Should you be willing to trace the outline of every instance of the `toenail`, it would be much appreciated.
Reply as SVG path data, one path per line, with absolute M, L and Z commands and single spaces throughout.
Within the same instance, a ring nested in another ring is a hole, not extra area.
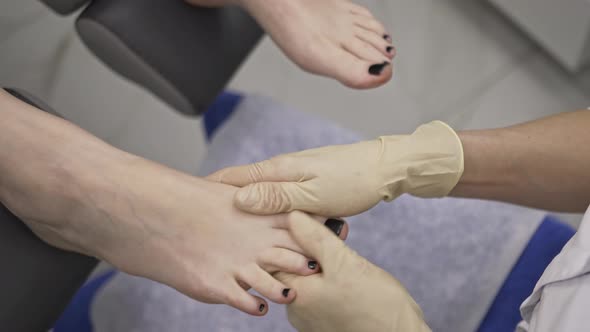
M 393 46 L 388 46 L 386 49 L 387 53 L 391 53 L 393 49 Z
M 389 66 L 389 62 L 383 62 L 383 63 L 370 66 L 369 71 L 370 74 L 375 76 L 379 76 L 381 74 L 385 67 Z
M 283 297 L 287 298 L 290 291 L 290 289 L 288 288 L 284 289 L 283 289 L 282 293 Z
M 385 40 L 389 40 L 390 38 L 391 37 L 387 34 L 384 34 L 383 37 Z
M 265 308 L 265 305 L 264 304 L 260 304 L 259 308 L 259 312 L 263 312 Z
M 339 236 L 344 226 L 344 222 L 342 220 L 334 219 L 329 219 L 325 222 L 325 226 L 329 228 L 332 232 Z
M 315 261 L 309 261 L 308 264 L 308 268 L 312 270 L 315 270 L 317 267 L 317 262 Z

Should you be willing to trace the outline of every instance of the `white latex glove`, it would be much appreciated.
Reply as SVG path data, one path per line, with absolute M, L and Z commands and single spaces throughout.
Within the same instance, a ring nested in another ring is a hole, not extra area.
M 322 215 L 344 217 L 358 214 L 371 208 L 382 200 L 390 201 L 405 193 L 425 198 L 446 196 L 457 184 L 463 172 L 463 151 L 461 141 L 452 128 L 439 120 L 421 126 L 411 135 L 387 136 L 375 140 L 346 145 L 330 146 L 279 156 L 254 164 L 224 169 L 210 175 L 207 179 L 245 188 L 237 192 L 234 201 L 237 207 L 245 211 L 258 214 L 271 214 L 299 210 Z
M 297 298 L 287 307 L 289 322 L 301 332 L 357 332 L 361 331 L 382 332 L 423 332 L 431 331 L 424 321 L 422 311 L 406 290 L 394 277 L 357 254 L 326 228 L 301 212 L 294 212 L 289 216 L 288 225 L 291 235 L 307 254 L 317 260 L 322 267 L 322 272 L 311 276 L 301 277 L 283 272 L 275 274 L 276 278 L 297 291 Z

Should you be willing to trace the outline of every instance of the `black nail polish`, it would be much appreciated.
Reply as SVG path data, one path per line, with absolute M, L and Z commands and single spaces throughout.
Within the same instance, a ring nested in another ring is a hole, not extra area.
M 283 289 L 282 293 L 283 297 L 287 298 L 290 291 L 290 289 L 288 288 L 284 289 Z
M 259 312 L 263 312 L 265 308 L 265 305 L 264 304 L 260 304 L 259 308 Z
M 390 36 L 388 34 L 384 34 L 383 37 L 383 39 L 388 40 L 390 39 Z
M 381 74 L 385 67 L 389 66 L 389 62 L 383 62 L 383 63 L 370 66 L 369 71 L 370 74 L 374 76 L 378 76 Z
M 308 268 L 312 270 L 315 270 L 317 267 L 317 262 L 315 261 L 309 261 L 308 264 Z
M 386 49 L 387 53 L 391 53 L 393 49 L 393 46 L 388 46 Z
M 334 233 L 338 236 L 339 236 L 344 226 L 344 222 L 342 220 L 334 219 L 329 219 L 325 222 L 325 226 L 327 227 Z

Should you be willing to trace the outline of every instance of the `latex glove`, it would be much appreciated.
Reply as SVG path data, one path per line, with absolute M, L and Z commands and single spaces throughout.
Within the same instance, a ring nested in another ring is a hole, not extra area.
M 289 322 L 301 332 L 352 332 L 365 331 L 378 332 L 382 331 L 393 332 L 418 332 L 431 331 L 423 319 L 422 311 L 406 290 L 394 277 L 357 254 L 328 230 L 301 212 L 294 212 L 289 217 L 288 225 L 290 232 L 295 240 L 308 255 L 316 259 L 322 267 L 322 272 L 311 276 L 302 277 L 282 272 L 275 274 L 276 278 L 297 291 L 297 298 L 287 307 Z
M 405 193 L 425 198 L 446 196 L 455 186 L 463 173 L 463 151 L 461 141 L 452 128 L 439 120 L 421 126 L 411 135 L 387 136 L 374 140 L 348 145 L 331 146 L 283 155 L 258 163 L 224 169 L 210 175 L 207 179 L 242 187 L 236 194 L 234 201 L 237 207 L 248 212 L 259 214 L 270 214 L 299 210 L 329 216 L 350 216 L 366 211 L 382 200 L 390 201 Z

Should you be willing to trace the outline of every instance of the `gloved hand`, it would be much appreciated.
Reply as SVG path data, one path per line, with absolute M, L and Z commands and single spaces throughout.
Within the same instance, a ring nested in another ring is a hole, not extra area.
M 322 215 L 344 217 L 358 214 L 371 208 L 382 200 L 390 201 L 405 193 L 425 198 L 446 196 L 457 184 L 463 172 L 463 151 L 461 141 L 452 128 L 439 120 L 420 126 L 412 135 L 387 136 L 374 140 L 348 145 L 331 146 L 278 156 L 265 161 L 249 165 L 224 169 L 210 175 L 207 179 L 245 188 L 238 190 L 233 200 L 235 205 L 242 210 L 257 214 L 271 214 L 299 210 Z
M 297 291 L 297 298 L 287 307 L 289 322 L 301 332 L 355 332 L 362 331 L 381 332 L 425 332 L 431 330 L 424 321 L 422 311 L 405 289 L 399 282 L 385 271 L 374 265 L 353 251 L 327 229 L 301 212 L 294 212 L 288 218 L 289 231 L 295 240 L 307 254 L 317 260 L 322 267 L 322 272 L 311 276 L 302 277 L 282 272 L 275 274 L 275 278 Z

